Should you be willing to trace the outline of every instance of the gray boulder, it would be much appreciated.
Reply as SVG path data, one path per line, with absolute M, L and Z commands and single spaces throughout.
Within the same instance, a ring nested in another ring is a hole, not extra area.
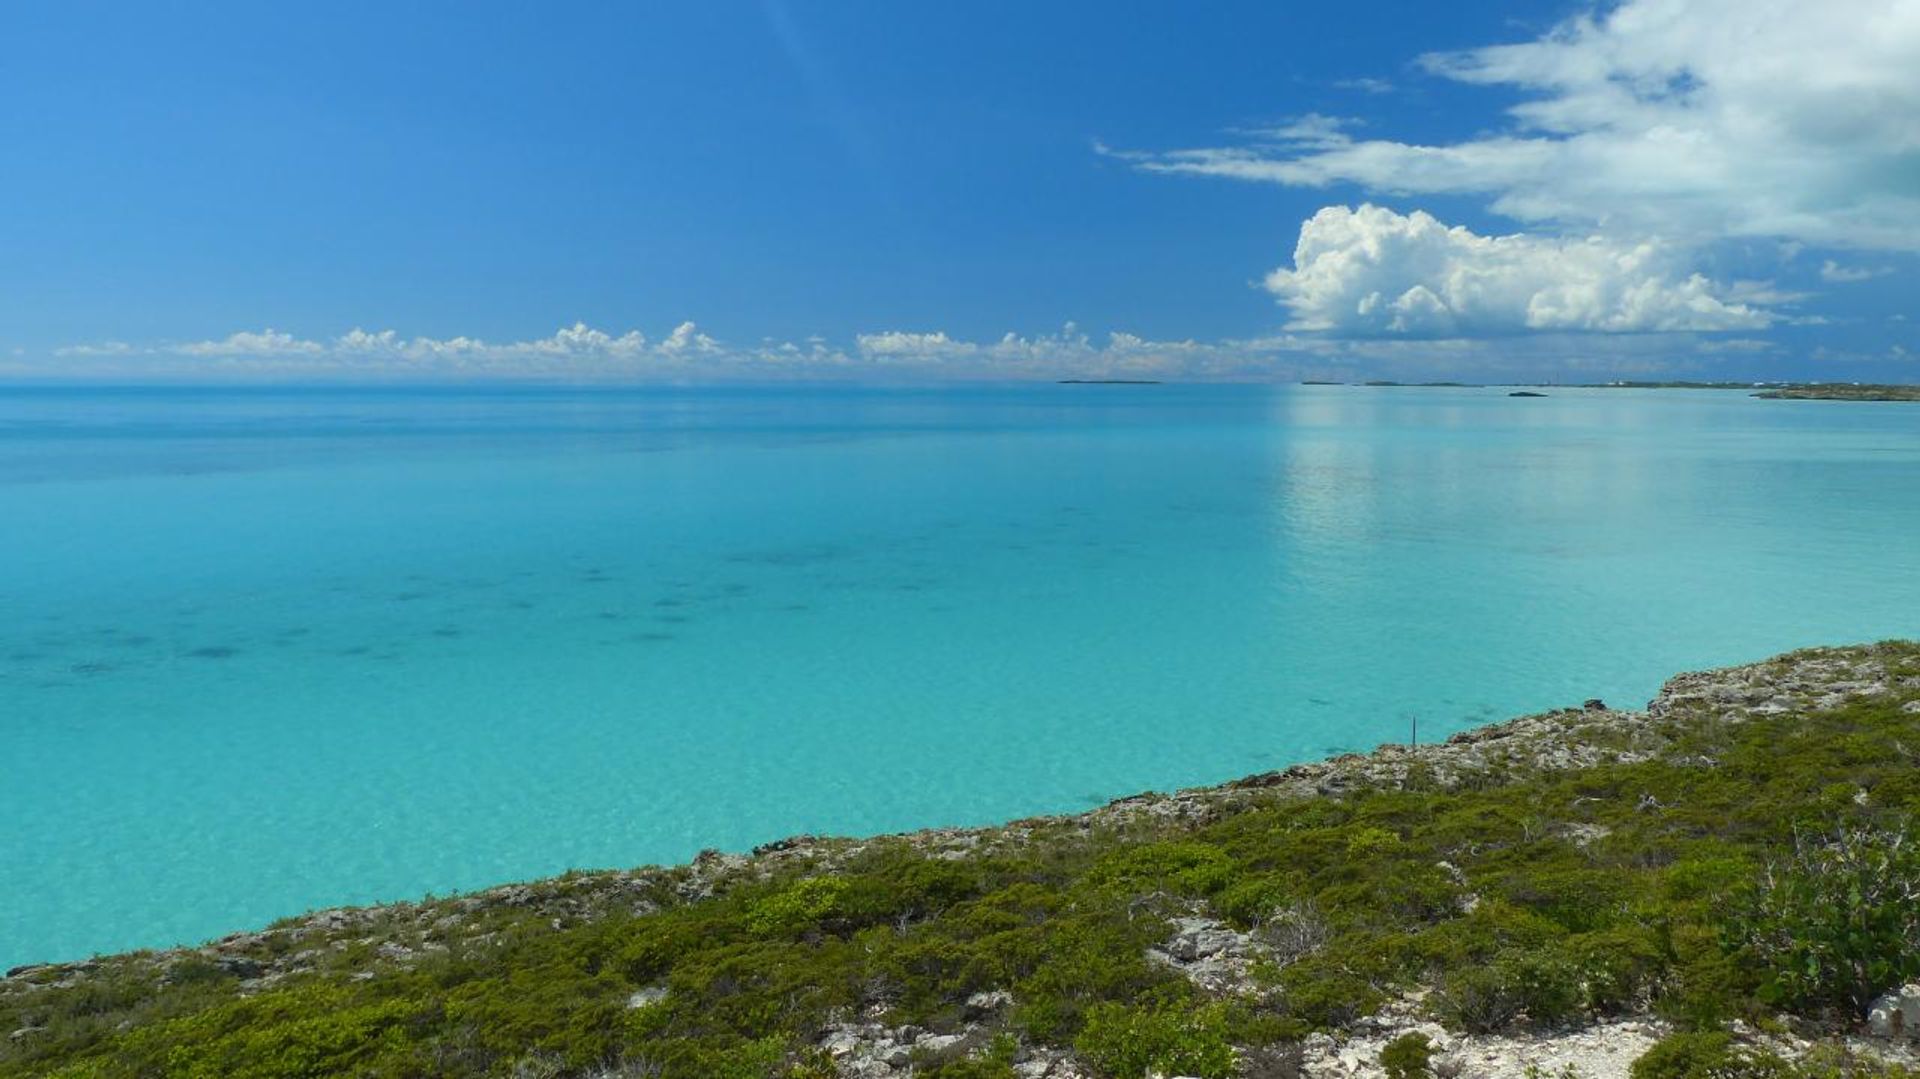
M 1879 1037 L 1920 1040 L 1920 983 L 1910 983 L 1876 998 L 1868 1011 L 1868 1024 L 1870 1032 Z

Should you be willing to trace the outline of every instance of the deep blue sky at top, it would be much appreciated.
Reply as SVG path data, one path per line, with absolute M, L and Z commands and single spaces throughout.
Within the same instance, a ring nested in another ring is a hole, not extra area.
M 1491 196 L 1436 189 L 1407 195 L 1337 181 L 1317 188 L 1152 172 L 1139 162 L 1172 149 L 1228 146 L 1303 116 L 1350 117 L 1354 136 L 1442 146 L 1497 135 L 1521 94 L 1510 86 L 1470 85 L 1419 68 L 1422 54 L 1533 40 L 1590 7 L 1568 3 L 1367 3 L 845 0 L 707 0 L 671 3 L 73 3 L 10 6 L 0 26 L 0 356 L 29 364 L 74 344 L 121 341 L 146 354 L 268 327 L 324 343 L 354 327 L 432 338 L 536 339 L 577 321 L 615 333 L 638 327 L 655 343 L 684 319 L 733 346 L 908 330 L 972 341 L 1057 332 L 1070 319 L 1095 336 L 1118 330 L 1160 341 L 1258 339 L 1281 332 L 1291 315 L 1259 281 L 1290 262 L 1304 222 L 1322 207 L 1373 202 L 1491 235 L 1540 226 L 1492 213 Z M 1844 285 L 1815 279 L 1822 254 L 1780 256 L 1769 239 L 1695 247 L 1669 286 L 1699 268 L 1720 285 L 1759 280 L 1759 301 L 1781 314 L 1743 352 L 1785 372 L 1818 345 L 1863 358 L 1869 374 L 1913 355 L 1901 311 L 1916 278 L 1910 247 L 1841 255 Z M 1341 281 L 1307 292 L 1354 314 Z M 1560 271 L 1539 259 L 1528 271 L 1553 284 Z
M 0 325 L 10 345 L 200 337 L 264 325 L 319 335 L 365 324 L 424 334 L 535 335 L 572 320 L 652 332 L 688 317 L 729 338 L 797 337 L 902 327 L 976 336 L 1055 330 L 1064 320 L 1164 337 L 1248 335 L 1284 321 L 1254 281 L 1288 256 L 1299 225 L 1330 193 L 1150 176 L 1093 153 L 1094 138 L 1119 146 L 1181 146 L 1305 112 L 1358 113 L 1432 137 L 1466 132 L 1449 106 L 1485 92 L 1421 78 L 1418 93 L 1378 95 L 1334 84 L 1365 76 L 1400 81 L 1419 52 L 1535 35 L 1565 12 L 1556 6 L 1287 4 L 911 3 L 852 0 L 830 3 L 509 3 L 147 4 L 69 3 L 11 10 L 0 46 L 0 138 L 9 149 L 0 191 Z

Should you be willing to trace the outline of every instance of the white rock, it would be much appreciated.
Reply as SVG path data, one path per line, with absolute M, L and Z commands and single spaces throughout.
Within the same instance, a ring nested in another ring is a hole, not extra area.
M 648 986 L 635 991 L 627 998 L 627 1009 L 637 1009 L 647 1007 L 664 1000 L 668 994 L 668 988 L 664 986 Z
M 1920 983 L 1910 983 L 1876 998 L 1869 1010 L 1868 1023 L 1871 1032 L 1880 1037 L 1920 1040 Z
M 852 1053 L 860 1047 L 861 1041 L 858 1035 L 853 1032 L 845 1030 L 836 1030 L 820 1042 L 820 1047 L 833 1057 L 841 1057 Z

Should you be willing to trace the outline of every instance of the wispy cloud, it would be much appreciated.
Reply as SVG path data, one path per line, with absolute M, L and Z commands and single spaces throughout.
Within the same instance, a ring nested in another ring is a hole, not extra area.
M 1334 88 L 1378 95 L 1391 93 L 1395 88 L 1393 83 L 1384 79 L 1372 77 L 1357 77 L 1338 80 L 1332 83 Z
M 1855 283 L 1894 273 L 1893 268 L 1884 266 L 1864 267 L 1843 265 L 1832 259 L 1826 259 L 1818 272 L 1822 280 L 1831 283 Z
M 1485 194 L 1495 211 L 1520 221 L 1696 241 L 1735 237 L 1772 237 L 1858 249 L 1920 250 L 1920 63 L 1920 5 L 1908 0 L 1835 0 L 1817 5 L 1774 0 L 1629 0 L 1601 15 L 1576 18 L 1536 41 L 1426 56 L 1423 69 L 1448 80 L 1516 89 L 1528 99 L 1511 109 L 1508 129 L 1456 143 L 1426 144 L 1335 133 L 1290 145 L 1239 144 L 1127 155 L 1144 170 L 1316 187 L 1349 182 L 1383 194 Z

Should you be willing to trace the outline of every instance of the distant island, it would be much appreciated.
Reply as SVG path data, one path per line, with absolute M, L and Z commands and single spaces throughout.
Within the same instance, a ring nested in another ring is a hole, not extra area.
M 1158 385 L 1162 384 L 1161 380 L 1135 379 L 1059 379 L 1056 384 L 1069 385 Z
M 740 855 L 705 851 L 689 865 L 584 873 L 421 902 L 312 913 L 194 947 L 17 967 L 0 981 L 1 1076 L 128 1077 L 482 1076 L 841 1079 L 935 1079 L 1519 1076 L 1684 1079 L 1710 1075 L 1794 1079 L 1912 1079 L 1902 1039 L 1920 1016 L 1920 970 L 1920 857 L 1907 832 L 1920 801 L 1912 758 L 1920 736 L 1920 643 L 1891 643 L 1791 653 L 1759 664 L 1674 677 L 1644 709 L 1585 704 L 1458 733 L 1438 744 L 1392 744 L 1201 789 L 1136 795 L 1084 814 L 862 839 L 795 836 Z
M 1788 385 L 1756 392 L 1752 396 L 1765 399 L 1867 401 L 1920 401 L 1920 385 L 1815 383 Z
M 1748 391 L 1752 397 L 1768 399 L 1881 401 L 1920 401 L 1920 384 L 1877 384 L 1816 382 L 1614 381 L 1606 383 L 1586 384 L 1585 388 L 1679 389 L 1737 390 Z
M 1534 388 L 1739 390 L 1761 399 L 1869 401 L 1920 401 L 1920 384 L 1803 383 L 1773 382 L 1619 380 L 1602 383 L 1555 384 L 1549 383 L 1519 384 Z M 1303 379 L 1299 385 L 1322 386 L 1356 385 L 1366 387 L 1450 388 L 1492 388 L 1487 384 L 1450 381 L 1406 382 L 1378 379 L 1357 383 L 1345 383 L 1333 380 Z M 1512 397 L 1535 397 L 1547 394 L 1522 390 L 1507 394 Z

